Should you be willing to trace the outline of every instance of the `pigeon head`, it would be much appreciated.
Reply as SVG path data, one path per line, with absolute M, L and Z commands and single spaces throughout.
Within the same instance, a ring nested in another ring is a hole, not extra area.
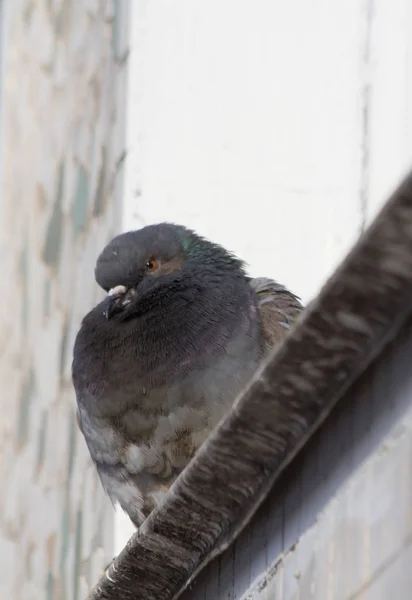
M 105 311 L 107 319 L 127 320 L 158 309 L 184 308 L 198 301 L 210 310 L 215 310 L 214 302 L 221 304 L 230 301 L 231 292 L 239 285 L 244 286 L 246 281 L 242 262 L 222 247 L 203 238 L 193 231 L 182 226 L 168 223 L 161 223 L 119 235 L 106 246 L 98 258 L 95 270 L 96 281 L 108 294 Z

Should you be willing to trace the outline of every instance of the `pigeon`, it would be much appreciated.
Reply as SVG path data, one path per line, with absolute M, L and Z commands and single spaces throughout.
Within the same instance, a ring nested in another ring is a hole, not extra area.
M 224 416 L 270 352 L 280 344 L 302 310 L 299 298 L 271 278 L 248 278 L 243 262 L 221 246 L 202 237 L 186 227 L 169 223 L 161 223 L 118 235 L 101 252 L 95 267 L 95 280 L 108 295 L 83 318 L 73 349 L 72 376 L 77 402 L 77 421 L 106 492 L 114 504 L 118 503 L 138 528 L 153 510 L 161 504 L 169 488 Z

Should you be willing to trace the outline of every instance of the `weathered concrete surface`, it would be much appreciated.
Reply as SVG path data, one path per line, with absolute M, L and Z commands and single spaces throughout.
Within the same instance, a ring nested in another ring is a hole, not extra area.
M 105 560 L 112 557 L 113 511 L 100 486 L 74 419 L 74 399 L 70 379 L 72 342 L 81 317 L 97 299 L 99 292 L 92 276 L 95 256 L 115 229 L 116 206 L 121 170 L 126 56 L 122 32 L 128 1 L 100 0 L 15 0 L 7 3 L 2 113 L 2 149 L 4 178 L 1 201 L 0 243 L 2 311 L 0 317 L 1 370 L 0 427 L 0 597 L 12 600 L 79 600 L 98 576 Z
M 243 532 L 233 547 L 205 570 L 183 596 L 182 600 L 325 600 L 409 600 L 412 583 L 412 385 L 410 362 L 412 347 L 412 322 L 404 332 L 349 392 L 323 426 L 277 484 L 249 527 Z
M 412 495 L 412 408 L 404 417 L 363 466 L 353 473 L 337 495 L 319 515 L 317 523 L 292 546 L 291 550 L 270 566 L 265 571 L 242 597 L 242 600 L 290 600 L 294 599 L 313 600 L 387 600 L 392 597 L 398 600 L 409 600 L 412 583 L 412 524 L 411 517 Z

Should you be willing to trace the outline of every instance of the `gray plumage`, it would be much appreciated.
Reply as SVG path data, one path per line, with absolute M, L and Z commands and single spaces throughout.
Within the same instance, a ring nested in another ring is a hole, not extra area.
M 105 489 L 114 503 L 118 501 L 137 527 L 162 500 L 170 486 L 230 407 L 268 352 L 279 344 L 302 308 L 298 299 L 281 285 L 267 278 L 250 279 L 245 275 L 243 263 L 220 246 L 210 242 L 181 226 L 163 223 L 117 236 L 103 251 L 98 259 L 95 272 L 96 281 L 110 294 L 84 318 L 75 342 L 72 373 L 78 406 L 78 422 Z

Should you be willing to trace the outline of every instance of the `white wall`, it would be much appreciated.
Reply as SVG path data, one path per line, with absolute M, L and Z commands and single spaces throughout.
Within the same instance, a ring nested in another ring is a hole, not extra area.
M 188 225 L 233 249 L 250 263 L 252 273 L 273 276 L 293 289 L 306 300 L 310 299 L 356 238 L 365 220 L 370 218 L 411 160 L 411 109 L 407 92 L 412 78 L 408 33 L 411 22 L 408 0 L 359 1 L 253 0 L 158 0 L 154 2 L 135 1 L 131 21 L 132 51 L 130 61 L 128 147 L 130 152 L 127 165 L 125 229 L 169 219 Z
M 137 228 L 149 223 L 169 220 L 188 225 L 241 255 L 250 265 L 251 274 L 272 276 L 291 288 L 307 302 L 316 292 L 357 238 L 364 225 L 369 222 L 412 161 L 412 70 L 410 32 L 412 24 L 410 0 L 227 0 L 134 1 L 130 22 L 131 52 L 129 58 L 128 127 L 123 229 Z M 118 525 L 118 547 L 130 530 Z

